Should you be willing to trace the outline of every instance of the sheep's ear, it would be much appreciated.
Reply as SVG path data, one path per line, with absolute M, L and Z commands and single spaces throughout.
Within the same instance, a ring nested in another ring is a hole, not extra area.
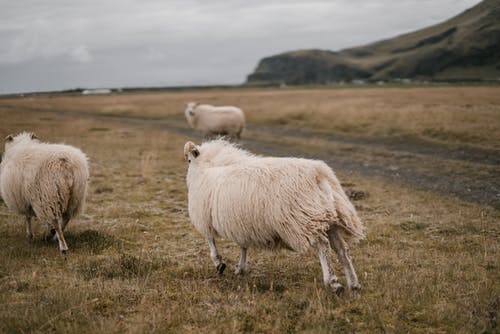
M 184 156 L 186 160 L 190 161 L 189 158 L 189 154 L 190 154 L 195 158 L 199 156 L 200 154 L 200 153 L 197 147 L 193 142 L 190 141 L 186 143 L 184 147 Z
M 36 138 L 36 140 L 40 139 L 36 136 L 37 135 L 33 133 L 32 132 L 30 136 L 31 140 L 35 140 Z
M 198 148 L 195 147 L 195 149 L 194 147 L 191 151 L 191 153 L 195 159 L 196 158 L 200 155 L 199 149 L 198 151 Z
M 12 142 L 14 139 L 13 135 L 11 134 L 9 135 L 6 137 L 5 136 L 5 140 L 6 144 L 8 142 Z

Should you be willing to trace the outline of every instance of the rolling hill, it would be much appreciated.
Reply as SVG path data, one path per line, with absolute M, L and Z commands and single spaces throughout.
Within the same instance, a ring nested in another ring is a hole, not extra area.
M 300 50 L 287 52 L 262 59 L 253 73 L 247 76 L 247 84 L 270 83 L 305 84 L 320 84 L 343 81 L 362 80 L 370 81 L 393 80 L 400 78 L 409 78 L 419 80 L 437 80 L 442 81 L 465 80 L 498 80 L 500 76 L 500 0 L 486 0 L 462 13 L 442 23 L 410 33 L 362 46 L 342 50 L 337 52 L 325 50 Z

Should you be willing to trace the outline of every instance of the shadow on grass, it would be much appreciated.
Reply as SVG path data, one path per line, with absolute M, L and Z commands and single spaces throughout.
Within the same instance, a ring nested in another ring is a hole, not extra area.
M 102 253 L 106 249 L 110 248 L 121 249 L 123 248 L 123 243 L 112 236 L 103 232 L 94 230 L 83 230 L 85 231 L 74 233 L 69 233 L 65 234 L 65 238 L 71 251 L 78 253 L 83 253 L 95 255 Z
M 9 246 L 4 249 L 2 253 L 10 258 L 24 259 L 31 258 L 40 258 L 54 252 L 54 256 L 58 255 L 58 241 L 46 240 L 47 235 L 36 235 L 32 241 L 28 241 L 25 236 L 17 233 L 6 233 L 3 237 L 4 242 Z M 101 254 L 104 250 L 112 248 L 119 250 L 123 249 L 123 243 L 112 236 L 102 232 L 94 230 L 85 230 L 80 232 L 65 232 L 65 238 L 68 245 L 70 254 L 73 253 L 88 255 L 96 255 Z
M 143 277 L 147 276 L 152 272 L 158 270 L 167 266 L 169 261 L 158 259 L 148 259 L 142 258 L 128 254 L 122 254 L 118 256 L 99 259 L 94 259 L 84 262 L 79 266 L 78 271 L 84 278 L 88 280 L 96 278 L 100 278 L 113 279 L 117 278 L 126 279 Z
M 200 278 L 191 278 L 194 280 L 199 279 L 204 281 L 209 284 L 212 288 L 217 290 L 224 294 L 237 293 L 243 291 L 259 295 L 269 295 L 282 296 L 288 292 L 309 288 L 312 286 L 320 290 L 324 289 L 323 285 L 315 281 L 320 278 L 319 268 L 303 271 L 289 263 L 286 271 L 277 270 L 273 264 L 264 265 L 259 268 L 253 268 L 243 275 L 233 273 L 232 270 L 227 270 L 221 275 L 215 273 L 215 269 L 209 266 L 208 272 L 202 273 Z

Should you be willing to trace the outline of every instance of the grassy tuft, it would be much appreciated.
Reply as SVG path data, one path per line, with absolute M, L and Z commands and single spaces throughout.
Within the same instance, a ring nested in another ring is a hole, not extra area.
M 79 268 L 78 271 L 86 280 L 98 278 L 115 279 L 115 278 L 122 279 L 126 279 L 144 277 L 148 275 L 153 271 L 161 267 L 162 264 L 157 260 L 149 260 L 128 254 L 122 254 L 117 257 L 108 257 L 100 259 L 91 260 L 82 264 Z
M 405 221 L 407 222 L 403 222 L 399 225 L 402 230 L 407 231 L 415 231 L 424 230 L 426 229 L 431 225 L 427 223 L 423 223 L 412 221 Z
M 88 130 L 89 131 L 91 132 L 96 131 L 109 131 L 112 129 L 101 127 L 93 127 Z
M 100 231 L 94 230 L 85 230 L 79 233 L 66 233 L 65 236 L 67 243 L 71 245 L 71 250 L 77 252 L 82 253 L 93 254 L 93 255 L 102 253 L 105 250 L 112 247 L 115 249 L 122 249 L 122 243 L 118 240 L 117 240 L 112 236 Z

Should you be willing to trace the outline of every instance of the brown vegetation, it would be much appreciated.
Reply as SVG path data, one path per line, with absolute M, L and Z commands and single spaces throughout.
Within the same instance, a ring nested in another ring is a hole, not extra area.
M 457 143 L 499 149 L 498 125 L 500 99 L 497 88 L 407 89 L 256 91 L 207 91 L 99 96 L 40 96 L 0 100 L 0 137 L 23 130 L 35 131 L 40 138 L 53 142 L 63 142 L 79 147 L 90 157 L 91 179 L 86 214 L 67 228 L 67 241 L 73 246 L 68 257 L 60 256 L 56 246 L 42 241 L 43 226 L 35 224 L 35 243 L 26 242 L 23 222 L 0 203 L 0 312 L 0 332 L 316 332 L 396 332 L 455 333 L 496 331 L 500 298 L 500 212 L 494 208 L 337 170 L 340 179 L 353 195 L 358 210 L 367 227 L 367 239 L 353 249 L 353 256 L 363 289 L 360 299 L 337 298 L 323 289 L 317 257 L 312 253 L 301 255 L 279 252 L 251 251 L 249 255 L 249 273 L 241 278 L 229 270 L 222 277 L 216 274 L 203 239 L 189 223 L 186 211 L 185 163 L 181 152 L 187 136 L 121 123 L 119 117 L 104 120 L 83 117 L 84 113 L 114 113 L 157 118 L 182 117 L 184 102 L 194 98 L 214 104 L 221 102 L 242 106 L 253 124 L 281 124 L 290 129 L 337 132 L 351 136 L 391 136 L 410 135 L 449 144 Z M 230 266 L 236 264 L 239 253 L 236 246 L 222 241 L 219 250 Z M 291 153 L 300 141 L 284 141 L 281 147 Z M 437 132 L 437 137 L 426 134 L 429 129 Z
M 184 122 L 182 113 L 188 101 L 196 100 L 212 104 L 236 105 L 245 110 L 248 123 L 265 125 L 273 124 L 294 130 L 307 130 L 319 133 L 334 133 L 357 137 L 411 137 L 416 139 L 437 141 L 448 144 L 463 144 L 500 149 L 500 137 L 497 132 L 500 121 L 500 87 L 488 87 L 393 88 L 326 89 L 242 90 L 213 90 L 177 92 L 117 94 L 96 96 L 68 95 L 47 95 L 29 96 L 23 99 L 15 98 L 1 98 L 1 105 L 5 108 L 59 111 L 75 111 L 86 113 L 95 113 L 118 116 L 136 116 L 162 119 L 166 117 L 176 117 Z M 98 125 L 94 131 L 99 131 Z

